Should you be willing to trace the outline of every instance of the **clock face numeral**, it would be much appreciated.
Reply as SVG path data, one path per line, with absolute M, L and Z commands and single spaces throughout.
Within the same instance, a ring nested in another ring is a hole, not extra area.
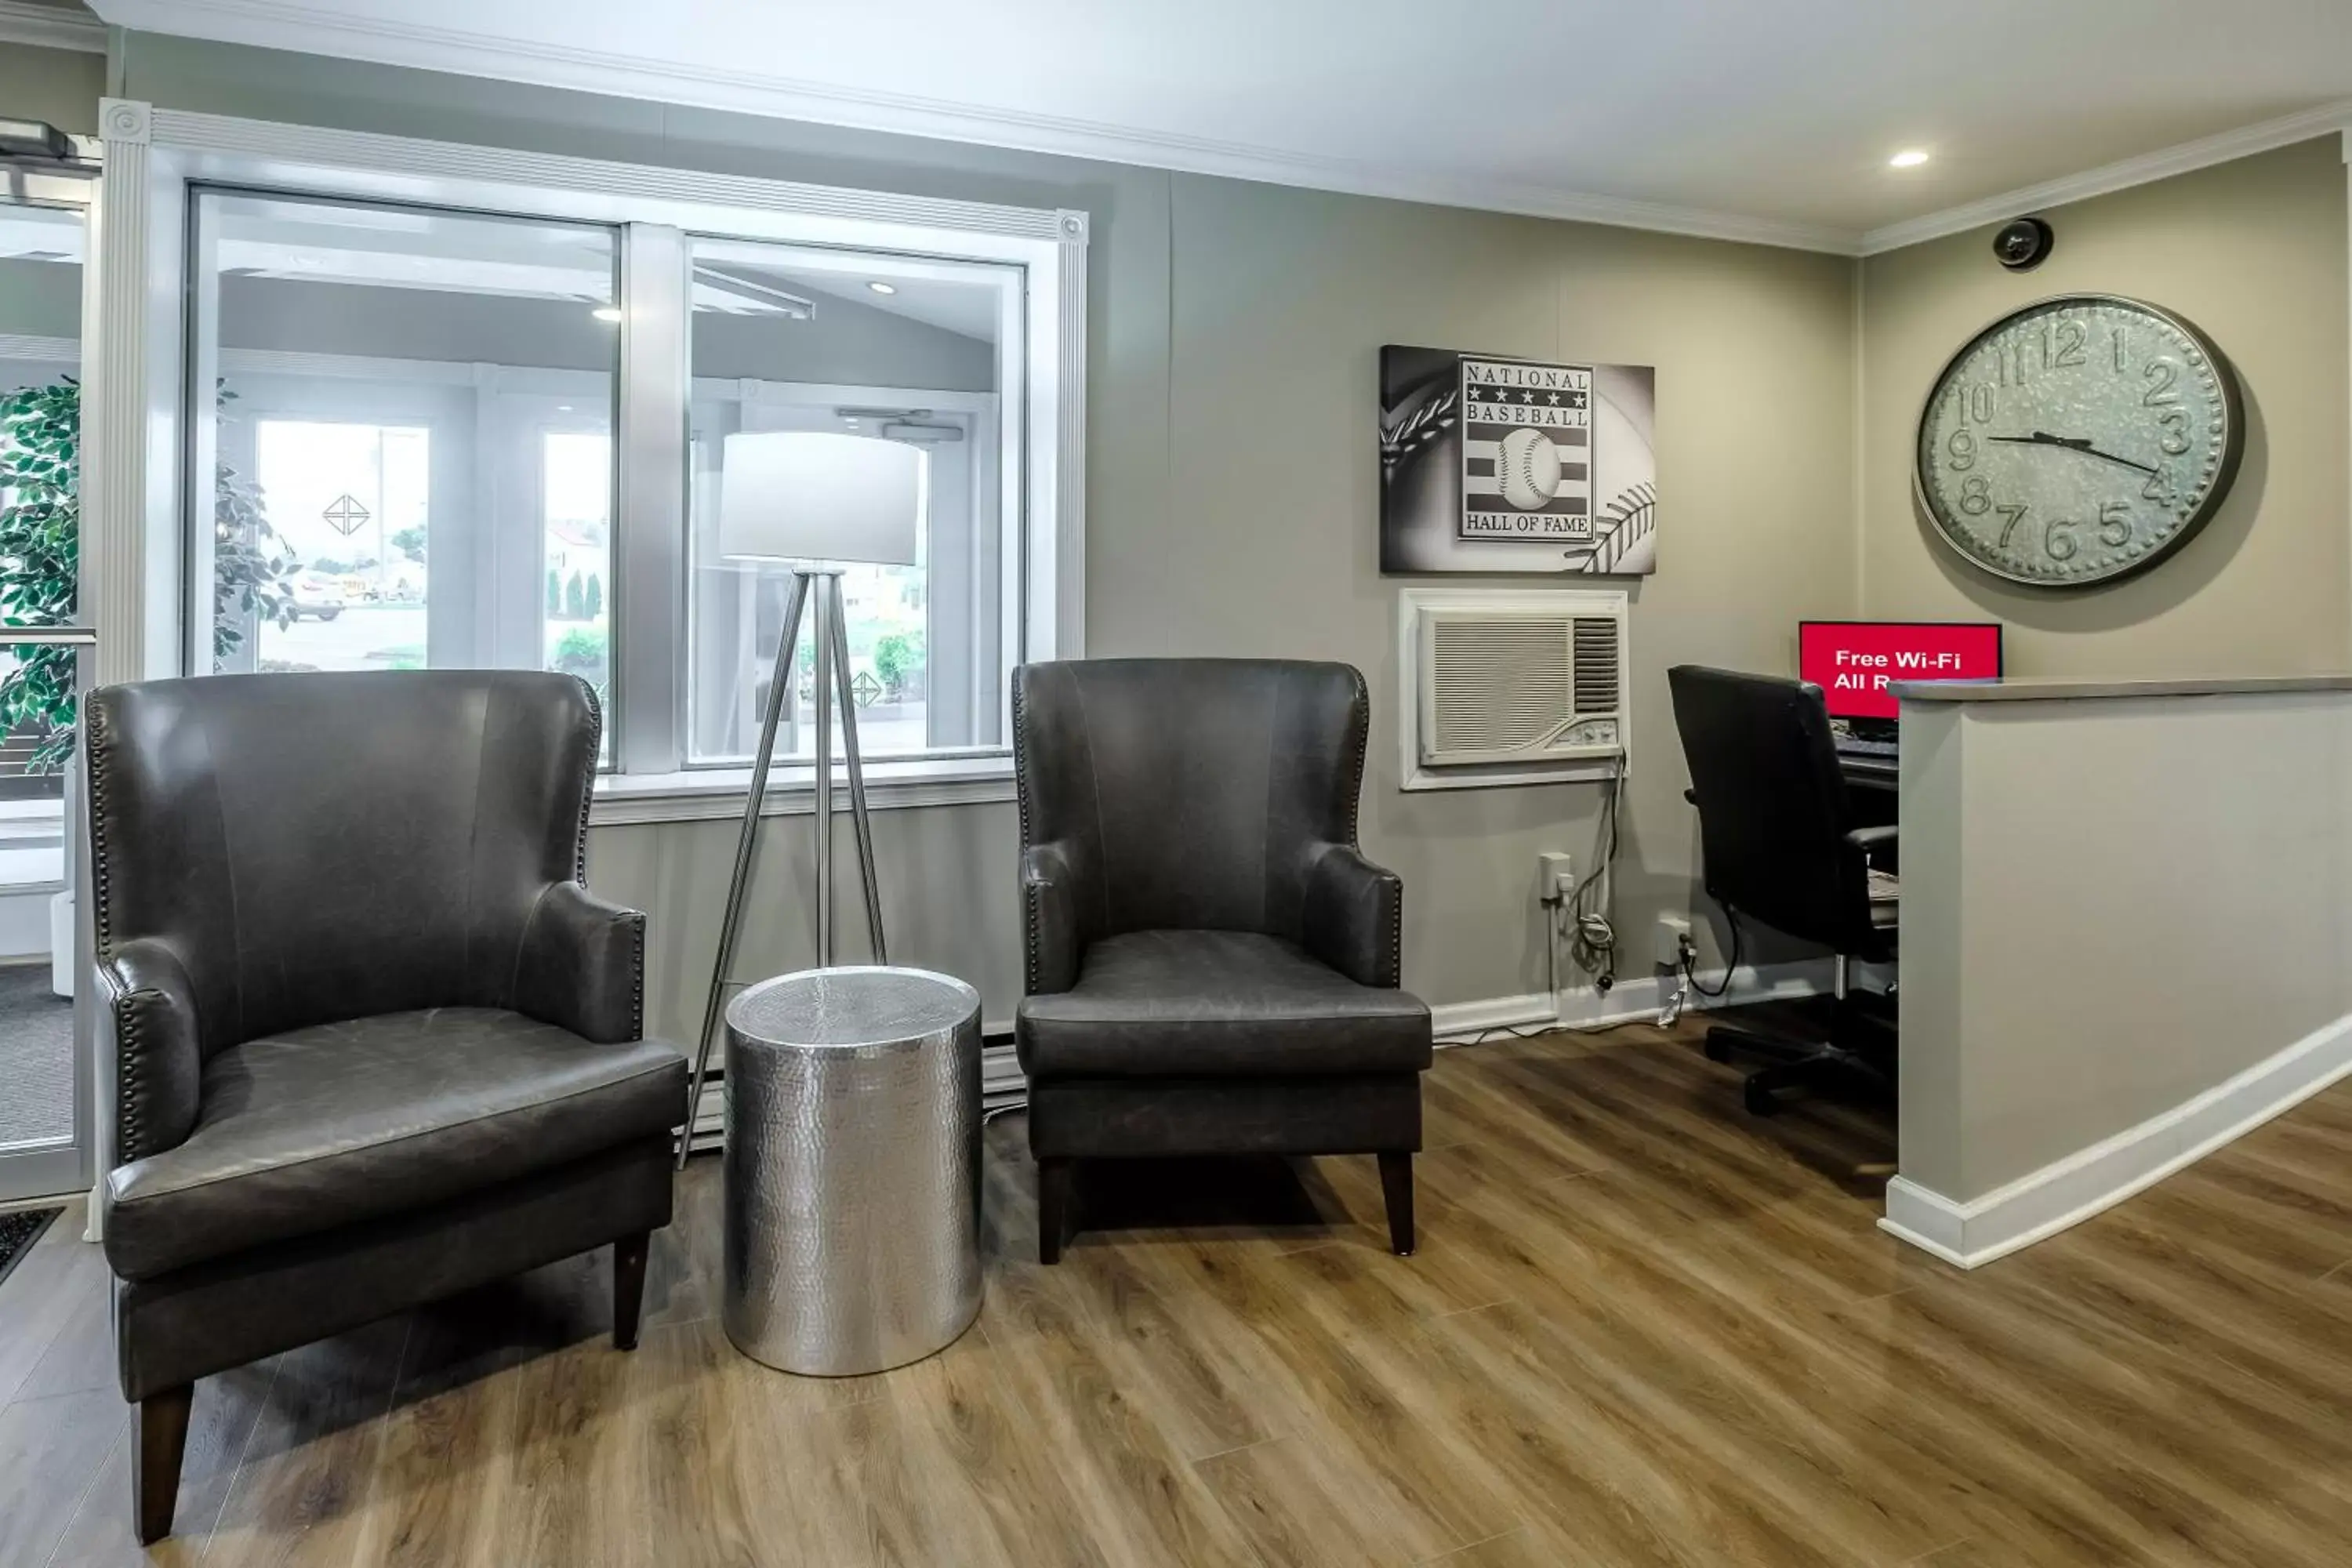
M 2083 348 L 2088 338 L 2088 329 L 2081 321 L 2060 317 L 2053 325 L 2057 350 L 2046 362 L 2053 368 L 2073 368 L 2084 365 L 2087 361 Z
M 2031 306 L 1985 329 L 1947 366 L 1921 416 L 1915 469 L 1919 500 L 1940 534 L 1959 552 L 1987 571 L 2021 582 L 2072 587 L 2100 582 L 2149 564 L 2182 542 L 2211 515 L 2233 476 L 2242 435 L 2234 384 L 2225 362 L 2197 330 L 2153 307 L 2114 297 L 2079 295 Z
M 2186 411 L 2179 408 L 2166 408 L 2159 411 L 2158 424 L 2163 432 L 2159 438 L 2159 447 L 2166 455 L 2176 456 L 2188 452 L 2190 443 L 2189 435 L 2189 418 Z

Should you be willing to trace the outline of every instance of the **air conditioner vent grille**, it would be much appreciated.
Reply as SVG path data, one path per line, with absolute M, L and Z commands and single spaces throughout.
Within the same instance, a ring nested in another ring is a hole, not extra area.
M 1618 623 L 1612 617 L 1580 617 L 1573 622 L 1574 710 L 1578 715 L 1616 712 L 1620 702 Z
M 1541 743 L 1572 718 L 1568 621 L 1461 618 L 1439 620 L 1433 629 L 1432 665 L 1436 748 L 1443 753 L 1507 751 Z
M 1406 589 L 1399 596 L 1404 705 L 1404 789 L 1488 787 L 1600 775 L 1595 767 L 1630 768 L 1631 746 L 1626 700 L 1628 595 L 1606 590 Z

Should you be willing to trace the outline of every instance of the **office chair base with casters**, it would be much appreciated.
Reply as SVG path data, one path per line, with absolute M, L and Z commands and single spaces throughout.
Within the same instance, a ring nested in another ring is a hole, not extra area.
M 1744 1106 L 1750 1114 L 1769 1117 L 1783 1108 L 1778 1092 L 1791 1089 L 1812 1089 L 1873 1103 L 1893 1103 L 1895 1090 L 1894 1021 L 1875 1009 L 1883 999 L 1851 994 L 1840 999 L 1828 1039 L 1803 1039 L 1773 1035 L 1746 1026 L 1727 1024 L 1710 1026 L 1702 1047 L 1709 1060 L 1727 1064 L 1742 1055 L 1768 1064 L 1748 1075 L 1743 1085 Z

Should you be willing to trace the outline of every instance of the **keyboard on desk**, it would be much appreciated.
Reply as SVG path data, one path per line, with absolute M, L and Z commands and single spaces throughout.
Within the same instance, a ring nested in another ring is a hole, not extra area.
M 1860 757 L 1895 759 L 1899 755 L 1899 742 L 1888 740 L 1876 740 L 1842 734 L 1835 737 L 1835 747 L 1840 753 Z

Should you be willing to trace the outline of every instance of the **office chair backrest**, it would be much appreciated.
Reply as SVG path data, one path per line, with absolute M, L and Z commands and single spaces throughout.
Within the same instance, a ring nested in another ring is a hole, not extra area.
M 1706 890 L 1720 904 L 1794 937 L 1858 956 L 1875 956 L 1884 946 L 1869 918 L 1867 862 L 1845 837 L 1854 825 L 1820 689 L 1794 680 L 1685 665 L 1668 671 L 1673 703 L 1699 816 Z

